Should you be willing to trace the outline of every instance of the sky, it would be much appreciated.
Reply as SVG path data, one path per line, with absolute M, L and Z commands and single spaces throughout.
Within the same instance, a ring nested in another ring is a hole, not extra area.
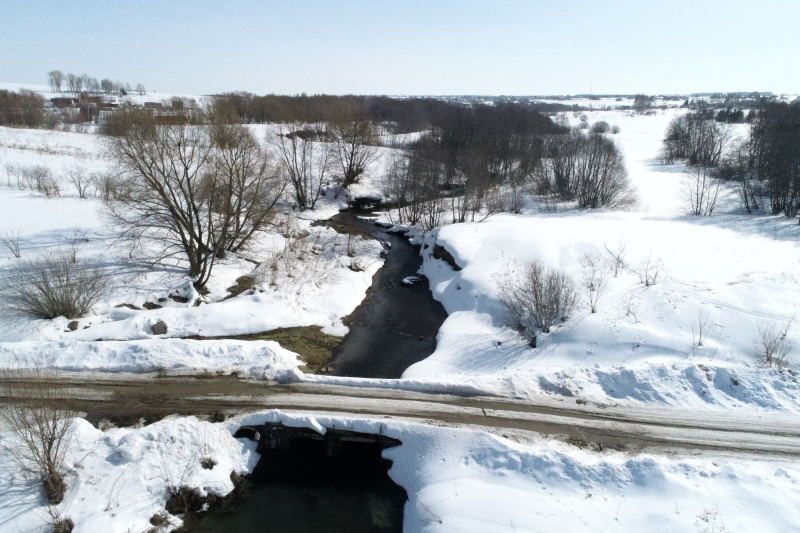
M 56 70 L 144 85 L 148 90 L 187 94 L 211 94 L 236 90 L 262 94 L 322 94 L 455 95 L 634 94 L 685 94 L 694 92 L 761 91 L 796 94 L 800 91 L 800 69 L 796 68 L 800 45 L 800 3 L 796 0 L 669 0 L 480 0 L 313 0 L 261 1 L 227 0 L 114 1 L 4 0 L 0 2 L 0 82 L 47 84 L 47 71 Z

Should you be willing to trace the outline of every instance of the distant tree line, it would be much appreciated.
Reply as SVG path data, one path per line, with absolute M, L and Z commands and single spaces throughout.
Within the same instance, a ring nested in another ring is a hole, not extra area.
M 45 117 L 44 104 L 44 100 L 38 93 L 24 89 L 17 93 L 5 90 L 0 90 L 0 125 L 4 126 L 9 125 L 31 127 L 31 128 L 40 126 L 44 121 Z
M 421 225 L 428 229 L 444 222 L 462 222 L 474 219 L 481 212 L 483 217 L 502 211 L 521 212 L 523 193 L 532 192 L 543 197 L 576 202 L 579 207 L 618 207 L 628 202 L 632 197 L 622 156 L 614 142 L 600 133 L 586 133 L 557 125 L 547 117 L 529 109 L 512 104 L 490 106 L 452 107 L 432 116 L 431 125 L 415 143 L 411 144 L 403 157 L 395 157 L 386 178 L 386 196 L 395 199 L 400 207 L 401 222 Z
M 424 130 L 430 125 L 432 116 L 443 109 L 461 106 L 432 98 L 394 98 L 383 96 L 363 96 L 303 95 L 293 96 L 272 94 L 260 96 L 242 92 L 235 92 L 214 96 L 217 105 L 228 109 L 229 115 L 244 123 L 304 123 L 308 124 L 333 121 L 340 114 L 342 109 L 355 110 L 361 115 L 374 123 L 380 123 L 391 129 L 392 133 L 404 133 Z
M 56 93 L 65 92 L 80 93 L 85 91 L 97 94 L 101 93 L 110 94 L 126 94 L 134 90 L 143 95 L 146 91 L 144 85 L 140 83 L 133 89 L 129 83 L 124 83 L 106 78 L 99 80 L 86 74 L 78 75 L 57 70 L 48 72 L 48 79 L 51 91 Z
M 781 213 L 791 218 L 800 215 L 800 105 L 796 102 L 792 104 L 769 102 L 764 102 L 756 112 L 751 127 L 750 138 L 736 149 L 727 162 L 726 167 L 730 174 L 740 185 L 740 195 L 747 210 L 762 208 L 763 201 L 759 201 L 762 194 L 769 198 L 770 208 L 773 214 Z
M 736 183 L 745 210 L 752 212 L 765 208 L 768 202 L 771 212 L 792 218 L 800 215 L 800 103 L 787 104 L 763 98 L 758 106 L 746 114 L 740 109 L 726 109 L 715 113 L 711 110 L 701 110 L 673 119 L 670 123 L 663 141 L 662 160 L 668 164 L 681 160 L 695 168 L 692 192 L 696 198 L 705 197 L 714 199 L 719 185 L 718 180 L 731 180 Z M 736 144 L 726 123 L 745 121 L 750 123 L 750 135 Z M 710 214 L 707 208 L 695 200 L 693 210 L 698 214 Z

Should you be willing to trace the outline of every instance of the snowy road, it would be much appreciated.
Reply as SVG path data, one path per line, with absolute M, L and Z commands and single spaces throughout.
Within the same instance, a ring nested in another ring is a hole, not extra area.
M 130 424 L 142 418 L 153 421 L 171 414 L 196 415 L 253 411 L 269 408 L 292 412 L 324 413 L 329 415 L 405 419 L 436 425 L 473 427 L 500 434 L 529 432 L 558 437 L 596 449 L 665 452 L 712 450 L 734 452 L 800 455 L 800 418 L 790 413 L 738 412 L 715 410 L 687 410 L 672 408 L 636 408 L 580 404 L 571 398 L 544 397 L 534 402 L 519 402 L 483 397 L 464 397 L 386 389 L 359 388 L 316 384 L 271 385 L 224 376 L 204 377 L 161 377 L 134 375 L 71 374 L 67 373 L 58 382 L 77 410 L 85 412 L 92 423 L 106 417 L 118 424 Z

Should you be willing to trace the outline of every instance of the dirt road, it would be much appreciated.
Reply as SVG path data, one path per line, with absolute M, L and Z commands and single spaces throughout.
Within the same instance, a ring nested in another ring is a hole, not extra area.
M 327 413 L 336 415 L 400 418 L 431 424 L 469 426 L 487 429 L 499 433 L 521 431 L 559 437 L 597 449 L 620 449 L 648 451 L 709 450 L 800 455 L 800 418 L 784 413 L 743 413 L 717 410 L 687 411 L 671 408 L 638 408 L 577 404 L 573 398 L 546 397 L 526 402 L 483 397 L 464 397 L 389 389 L 348 387 L 305 383 L 278 385 L 238 379 L 232 376 L 170 377 L 139 375 L 63 373 L 53 385 L 61 389 L 73 408 L 83 412 L 91 423 L 105 418 L 119 425 L 133 424 L 141 419 L 151 422 L 172 414 L 207 416 L 270 409 Z M 7 381 L 6 386 L 19 387 L 21 382 Z

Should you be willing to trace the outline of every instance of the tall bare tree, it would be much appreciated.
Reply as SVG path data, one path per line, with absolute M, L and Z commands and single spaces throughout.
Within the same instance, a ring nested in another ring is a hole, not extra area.
M 49 80 L 50 86 L 53 92 L 61 92 L 61 87 L 64 80 L 65 76 L 63 72 L 59 70 L 53 70 L 48 73 Z
M 264 230 L 272 218 L 275 206 L 281 198 L 286 187 L 286 183 L 269 153 L 263 150 L 256 139 L 246 127 L 236 124 L 215 124 L 210 127 L 210 135 L 215 149 L 212 155 L 211 170 L 222 193 L 210 198 L 211 209 L 219 215 L 215 230 L 215 238 L 220 244 L 217 248 L 217 254 L 220 258 L 227 251 L 240 252 L 256 232 Z
M 304 209 L 313 209 L 320 197 L 329 175 L 333 160 L 333 155 L 330 145 L 303 139 L 295 132 L 276 133 L 268 138 L 268 142 L 275 149 L 281 169 L 294 191 L 294 198 L 298 206 Z
M 227 251 L 240 250 L 255 232 L 264 229 L 283 188 L 258 144 L 247 130 L 221 126 L 204 127 L 184 125 L 156 126 L 152 117 L 146 113 L 136 113 L 125 127 L 116 130 L 118 134 L 109 138 L 110 150 L 124 174 L 116 195 L 110 206 L 112 213 L 126 228 L 129 236 L 151 238 L 153 242 L 162 244 L 165 254 L 176 253 L 184 255 L 189 263 L 189 274 L 196 288 L 202 289 L 208 280 L 215 260 Z
M 358 182 L 368 165 L 376 159 L 378 139 L 371 121 L 353 106 L 345 106 L 335 114 L 330 123 L 328 134 L 333 137 L 337 151 L 337 159 L 342 170 L 343 183 L 345 187 Z

